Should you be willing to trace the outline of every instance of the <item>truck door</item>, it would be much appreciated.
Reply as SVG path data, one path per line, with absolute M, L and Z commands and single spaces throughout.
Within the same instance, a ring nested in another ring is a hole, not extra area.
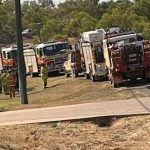
M 96 45 L 94 46 L 95 52 L 95 57 L 96 63 L 103 63 L 104 61 L 104 57 L 103 50 L 100 45 Z

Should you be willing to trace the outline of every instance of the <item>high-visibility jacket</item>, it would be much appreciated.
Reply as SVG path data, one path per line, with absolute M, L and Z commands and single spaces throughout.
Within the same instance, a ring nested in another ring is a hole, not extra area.
M 7 86 L 10 87 L 15 86 L 15 76 L 12 74 L 8 74 L 6 77 Z
M 6 73 L 4 73 L 1 75 L 2 85 L 3 86 L 7 85 L 6 78 L 6 76 L 9 74 Z
M 47 79 L 48 75 L 48 71 L 46 66 L 42 66 L 41 69 L 41 78 L 43 79 Z

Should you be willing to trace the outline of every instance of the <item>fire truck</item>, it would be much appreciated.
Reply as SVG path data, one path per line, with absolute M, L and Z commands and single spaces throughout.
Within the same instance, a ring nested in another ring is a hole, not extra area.
M 107 76 L 107 70 L 104 59 L 104 54 L 102 44 L 103 39 L 104 35 L 104 30 L 102 30 L 102 32 L 95 30 L 97 31 L 93 31 L 85 32 L 82 34 L 82 45 L 81 43 L 82 49 L 82 53 L 84 58 L 85 72 L 85 78 L 87 79 L 89 78 L 94 82 L 98 80 Z
M 5 70 L 12 69 L 16 69 L 14 70 L 18 69 L 17 51 L 17 48 L 15 47 L 11 47 L 9 48 L 4 48 L 1 50 L 0 57 L 0 68 L 3 69 L 7 69 Z M 23 52 L 25 61 L 26 69 L 26 73 L 31 75 L 32 76 L 36 74 L 37 72 L 38 74 L 37 60 L 36 55 L 34 49 L 34 47 L 32 46 L 24 46 L 23 48 Z
M 25 61 L 26 69 L 26 73 L 31 75 L 32 77 L 40 73 L 40 69 L 42 64 L 45 63 L 48 68 L 48 72 L 50 73 L 55 72 L 59 73 L 59 72 L 64 70 L 64 63 L 67 58 L 69 46 L 67 42 L 58 41 L 54 41 L 52 42 L 47 42 L 40 44 L 35 48 L 32 46 L 24 46 L 23 48 L 23 52 Z M 9 68 L 16 69 L 17 69 L 18 65 L 17 56 L 17 48 L 15 47 L 11 47 L 9 48 L 4 48 L 1 50 L 0 65 L 2 68 L 11 69 Z
M 44 63 L 45 63 L 48 69 L 48 73 L 58 73 L 62 71 L 64 71 L 64 63 L 67 59 L 68 51 L 70 48 L 68 43 L 64 41 L 49 41 L 51 42 L 46 42 L 38 45 L 36 48 L 37 61 L 39 69 L 40 69 L 40 66 Z
M 150 78 L 150 51 L 149 44 L 145 45 L 143 39 L 140 35 L 136 33 L 131 32 L 129 33 L 119 33 L 121 34 L 110 33 L 106 34 L 103 43 L 104 54 L 106 66 L 108 69 L 108 76 L 114 88 L 118 87 L 120 85 L 125 81 L 129 79 L 131 80 L 135 80 L 138 78 Z
M 64 63 L 65 75 L 65 77 L 70 77 L 70 74 L 73 78 L 78 77 L 79 74 L 83 73 L 84 69 L 83 71 L 82 60 L 81 50 L 80 43 L 80 39 L 78 38 L 69 38 L 69 43 L 71 46 L 70 51 L 68 51 L 69 53 L 67 59 Z
M 26 69 L 26 73 L 32 77 L 37 76 L 39 75 L 39 71 L 38 66 L 37 59 L 35 51 L 35 48 L 31 46 L 29 47 L 24 47 L 23 51 L 25 62 Z
M 18 65 L 17 58 L 17 48 L 15 47 L 11 47 L 9 48 L 2 48 L 1 53 L 2 64 L 1 64 L 3 68 L 7 69 L 11 68 L 16 69 Z
M 82 38 L 76 43 L 72 46 L 74 48 L 72 52 L 68 55 L 68 59 L 64 64 L 66 75 L 66 77 L 72 75 L 72 77 L 77 77 L 79 73 L 80 73 L 84 74 L 86 79 L 90 79 L 94 82 L 102 78 L 107 77 L 107 69 L 105 65 L 103 49 L 102 44 L 104 33 L 105 33 L 103 29 L 98 29 L 94 31 L 83 32 L 82 34 Z
M 66 77 L 70 77 L 70 74 L 74 79 L 76 76 L 77 78 L 80 73 L 83 73 L 84 70 L 82 65 L 81 54 L 79 49 L 73 48 L 74 49 L 70 51 L 66 61 L 64 62 L 65 74 Z

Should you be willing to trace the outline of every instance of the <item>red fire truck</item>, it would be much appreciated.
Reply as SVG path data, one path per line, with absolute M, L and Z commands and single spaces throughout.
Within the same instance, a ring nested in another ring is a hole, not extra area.
M 107 66 L 109 74 L 109 78 L 114 87 L 118 87 L 121 84 L 126 80 L 131 79 L 129 80 L 134 80 L 138 78 L 145 78 L 149 79 L 150 77 L 150 52 L 149 43 L 145 44 L 143 39 L 139 34 L 135 33 L 124 33 L 120 34 L 106 34 L 105 40 L 103 42 L 104 54 L 106 66 Z
M 36 51 L 38 67 L 42 66 L 40 65 L 44 63 L 45 63 L 48 68 L 48 72 L 51 73 L 58 73 L 62 71 L 64 71 L 64 63 L 67 59 L 68 53 L 68 51 L 70 48 L 67 42 L 63 41 L 55 41 L 53 42 L 47 42 L 40 44 L 36 47 Z
M 9 70 L 7 69 L 17 69 L 18 67 L 17 52 L 17 48 L 15 47 L 11 47 L 9 48 L 2 48 L 0 55 L 0 67 L 1 71 L 3 69 Z M 24 46 L 23 48 L 23 52 L 25 61 L 26 69 L 26 73 L 31 75 L 32 77 L 33 75 L 34 74 L 38 72 L 37 61 L 36 55 L 34 50 L 33 46 Z

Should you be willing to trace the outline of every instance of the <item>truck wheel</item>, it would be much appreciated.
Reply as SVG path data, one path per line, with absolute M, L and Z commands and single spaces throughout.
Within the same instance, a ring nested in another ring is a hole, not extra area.
M 118 84 L 116 83 L 112 83 L 113 87 L 116 88 L 118 87 Z
M 112 80 L 110 80 L 111 85 L 112 84 Z
M 90 79 L 89 75 L 88 74 L 84 74 L 84 78 L 86 79 Z
M 94 82 L 96 82 L 96 77 L 93 75 L 91 75 L 91 80 Z
M 32 72 L 30 72 L 30 77 L 34 77 L 34 73 Z
M 150 78 L 146 78 L 147 81 L 150 82 Z
M 67 78 L 70 77 L 70 74 L 65 73 L 65 77 Z
M 76 71 L 74 74 L 74 77 L 78 77 L 78 73 Z
M 76 70 L 74 69 L 73 68 L 71 74 L 73 78 L 79 77 L 78 76 L 78 74 Z

